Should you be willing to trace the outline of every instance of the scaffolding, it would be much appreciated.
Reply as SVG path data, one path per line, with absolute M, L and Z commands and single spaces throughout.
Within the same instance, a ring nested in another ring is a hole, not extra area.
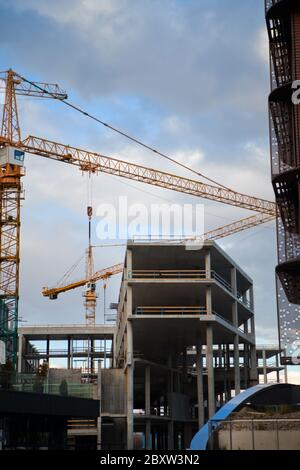
M 14 366 L 16 366 L 17 354 L 17 337 L 18 315 L 19 287 L 19 249 L 20 213 L 20 202 L 22 198 L 22 193 L 21 176 L 23 176 L 22 168 L 8 165 L 5 169 L 1 168 L 0 183 L 1 218 L 0 231 L 0 244 L 1 248 L 0 267 L 0 289 L 1 313 L 0 338 L 6 345 L 6 360 L 11 361 Z

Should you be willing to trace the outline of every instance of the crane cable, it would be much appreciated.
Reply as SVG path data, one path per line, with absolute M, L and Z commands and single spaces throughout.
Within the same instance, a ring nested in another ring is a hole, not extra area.
M 20 79 L 35 87 L 44 93 L 51 96 L 52 98 L 62 102 L 69 107 L 77 111 L 87 117 L 91 119 L 117 133 L 129 140 L 166 159 L 176 164 L 200 177 L 201 177 L 214 184 L 219 186 L 224 189 L 232 191 L 231 189 L 212 179 L 208 177 L 186 165 L 167 155 L 136 138 L 130 135 L 95 116 L 94 116 L 75 105 L 70 102 L 66 99 L 60 98 L 53 93 L 47 90 L 34 82 L 31 81 L 16 73 L 15 73 Z
M 57 283 L 57 287 L 60 287 L 66 284 L 67 280 L 69 279 L 71 275 L 85 256 L 85 253 L 83 253 L 80 257 L 68 270 Z
M 104 281 L 103 279 L 103 313 L 104 323 L 106 323 L 106 296 L 107 280 L 109 279 L 105 279 Z

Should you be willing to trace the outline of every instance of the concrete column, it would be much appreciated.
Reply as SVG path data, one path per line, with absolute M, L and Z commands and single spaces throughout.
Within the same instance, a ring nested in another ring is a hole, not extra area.
M 218 352 L 218 367 L 221 368 L 222 368 L 222 345 L 219 345 Z
M 49 360 L 50 348 L 50 341 L 49 337 L 47 337 L 46 342 L 46 356 L 48 364 L 49 364 Z
M 254 337 L 255 335 L 255 321 L 254 314 L 250 319 L 250 323 L 251 333 Z
M 117 368 L 117 349 L 116 345 L 117 341 L 117 334 L 114 334 L 113 336 L 112 353 L 112 366 L 113 368 Z
M 264 384 L 267 384 L 268 383 L 267 374 L 267 368 L 266 351 L 264 350 L 262 351 L 263 361 L 263 372 L 264 380 Z
M 254 290 L 252 285 L 249 290 L 250 294 L 250 306 L 251 310 L 254 310 Z
M 173 365 L 172 354 L 172 350 L 169 351 L 168 360 L 168 366 L 170 370 L 169 369 L 168 375 L 169 373 L 168 380 L 168 391 L 171 395 L 174 391 L 174 375 L 172 369 Z M 168 422 L 168 450 L 174 450 L 174 422 L 172 419 L 172 414 L 173 410 L 171 408 L 170 411 L 170 415 L 171 421 Z
M 251 333 L 255 338 L 255 317 L 253 314 L 250 319 L 250 323 Z M 254 311 L 254 290 L 252 285 L 250 288 L 250 305 L 252 310 Z M 256 352 L 255 353 L 256 355 Z
M 87 371 L 89 375 L 89 381 L 91 380 L 90 373 L 91 375 L 90 360 L 90 339 L 88 336 L 87 341 L 87 357 L 86 361 L 87 367 Z
M 244 344 L 244 388 L 247 389 L 248 387 L 248 382 L 249 364 L 249 354 L 248 345 L 246 344 Z
M 223 382 L 224 396 L 225 404 L 228 400 L 227 383 L 227 371 L 226 352 L 226 345 L 224 344 L 222 344 L 222 348 L 223 366 L 222 370 L 223 372 Z
M 145 413 L 146 415 L 150 415 L 151 413 L 150 407 L 151 393 L 151 373 L 150 368 L 148 365 L 145 369 Z
M 211 286 L 207 286 L 206 289 L 206 307 L 207 315 L 212 315 L 212 299 Z
M 235 395 L 238 395 L 240 392 L 240 384 L 241 380 L 240 376 L 239 357 L 239 335 L 235 335 L 234 338 L 234 375 L 235 391 Z
M 134 372 L 133 349 L 133 342 L 132 325 L 130 320 L 128 320 L 126 325 L 127 329 L 127 349 L 126 368 L 127 390 L 127 450 L 132 450 L 133 448 L 134 417 L 133 413 L 134 401 Z
M 237 272 L 236 267 L 232 267 L 231 270 L 231 282 L 232 294 L 235 296 L 233 297 L 237 297 Z
M 235 327 L 238 328 L 238 307 L 237 302 L 235 299 L 232 303 L 232 322 Z
M 250 369 L 250 386 L 253 386 L 257 384 L 258 382 L 258 372 L 257 368 L 258 364 L 257 357 L 256 349 L 255 345 L 251 345 L 250 348 L 250 362 L 251 360 Z
M 208 409 L 209 419 L 213 416 L 215 412 L 215 388 L 214 379 L 213 356 L 213 329 L 212 325 L 208 325 L 206 333 L 207 338 L 206 345 L 206 357 L 207 369 L 208 391 Z
M 174 391 L 174 377 L 172 367 L 173 367 L 172 358 L 172 352 L 169 352 L 168 361 L 168 367 L 170 368 L 169 373 L 168 385 L 168 389 L 169 393 L 173 393 Z
M 225 355 L 226 361 L 225 360 L 226 364 L 227 375 L 226 380 L 227 396 L 227 400 L 228 402 L 231 398 L 231 391 L 230 378 L 229 380 L 230 374 L 230 346 L 231 345 L 227 344 L 225 346 L 226 351 Z
M 203 382 L 203 366 L 202 349 L 202 345 L 200 341 L 198 341 L 197 346 L 196 356 L 197 376 L 197 393 L 198 415 L 198 424 L 199 430 L 204 424 L 204 419 L 205 421 L 204 412 L 204 405 Z
M 101 362 L 99 359 L 98 364 L 98 374 L 97 387 L 97 391 L 98 399 L 100 403 L 99 414 L 99 416 L 97 420 L 97 450 L 101 450 L 102 446 L 102 421 L 101 412 L 102 398 L 102 394 L 101 367 Z
M 237 333 L 234 337 L 234 373 L 235 395 L 240 394 L 240 384 L 241 380 L 240 376 L 239 359 L 239 336 Z M 232 292 L 235 298 L 232 303 L 232 322 L 236 329 L 238 327 L 238 306 L 236 298 L 237 298 L 237 272 L 235 267 L 231 267 L 231 282 Z M 229 368 L 230 366 L 230 359 L 229 361 Z
M 172 420 L 168 422 L 168 450 L 170 451 L 174 450 L 174 421 Z
M 18 341 L 18 373 L 19 373 L 23 372 L 22 368 L 23 360 L 23 353 L 25 352 L 23 349 L 23 347 L 25 343 L 24 336 L 21 334 L 19 334 Z
M 176 386 L 176 391 L 177 393 L 181 393 L 181 375 L 178 371 L 177 375 Z
M 67 369 L 70 369 L 70 338 L 68 338 L 67 341 Z
M 152 450 L 151 433 L 151 420 L 149 419 L 147 419 L 145 425 L 145 446 L 146 450 Z
M 106 339 L 104 339 L 103 342 L 103 368 L 107 368 L 107 363 L 106 365 L 107 360 L 106 353 Z
M 187 379 L 187 351 L 186 346 L 184 346 L 183 351 L 183 372 L 182 376 L 183 378 L 183 382 L 186 383 Z
M 181 365 L 181 359 L 180 354 L 178 350 L 172 352 L 174 353 L 173 360 L 173 366 L 176 370 L 173 374 L 173 387 L 174 385 L 173 391 L 177 393 L 180 393 L 180 389 L 181 385 L 180 383 L 181 379 L 181 375 L 180 371 Z
M 210 250 L 207 250 L 205 254 L 205 264 L 206 278 L 210 279 L 211 277 L 211 254 Z
M 94 341 L 91 337 L 90 342 L 90 368 L 92 375 L 94 372 Z M 104 367 L 105 369 L 106 367 L 106 358 L 105 356 Z
M 126 262 L 125 275 L 125 279 L 126 279 L 130 278 L 132 269 L 132 253 L 131 249 L 127 249 L 126 256 Z
M 127 318 L 132 315 L 132 289 L 129 285 L 127 288 L 126 298 L 127 296 L 126 305 L 126 314 Z
M 73 337 L 71 337 L 70 340 L 70 368 L 73 369 Z
M 184 449 L 188 449 L 190 445 L 191 441 L 193 437 L 192 432 L 191 423 L 187 422 L 185 423 L 184 424 L 184 440 L 183 438 Z
M 280 383 L 280 372 L 278 369 L 276 372 L 277 383 Z M 276 368 L 279 369 L 279 356 L 280 355 L 276 354 Z
M 284 379 L 285 383 L 288 383 L 288 372 L 287 365 L 285 365 L 284 368 Z M 285 349 L 284 354 L 285 360 L 286 358 L 286 351 Z
M 288 383 L 288 370 L 286 364 L 284 368 L 285 379 L 285 383 Z

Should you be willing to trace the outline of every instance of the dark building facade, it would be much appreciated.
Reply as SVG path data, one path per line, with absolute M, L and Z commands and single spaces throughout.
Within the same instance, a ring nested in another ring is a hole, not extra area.
M 68 421 L 71 419 L 97 419 L 99 415 L 99 401 L 97 400 L 65 396 L 59 396 L 42 393 L 34 393 L 18 391 L 11 388 L 2 388 L 0 390 L 0 450 L 64 450 L 68 448 Z M 92 445 L 85 448 L 96 449 L 96 442 Z
M 277 229 L 278 249 L 278 264 L 276 270 L 276 274 L 278 305 L 278 317 L 281 347 L 285 350 L 287 363 L 293 363 L 296 351 L 300 346 L 300 106 L 294 104 L 292 99 L 294 91 L 293 86 L 295 80 L 300 80 L 300 2 L 296 0 L 266 0 L 266 18 L 270 44 L 271 92 L 269 99 L 271 159 L 272 181 L 278 207 Z

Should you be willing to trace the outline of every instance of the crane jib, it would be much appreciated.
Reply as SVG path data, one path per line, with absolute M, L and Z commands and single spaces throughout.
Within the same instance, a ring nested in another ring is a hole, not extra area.
M 30 136 L 18 145 L 25 151 L 48 158 L 66 162 L 80 167 L 81 171 L 103 172 L 161 187 L 203 198 L 270 215 L 276 217 L 277 210 L 275 202 L 251 196 L 228 189 L 208 184 L 170 173 L 105 156 L 55 142 L 36 137 Z

